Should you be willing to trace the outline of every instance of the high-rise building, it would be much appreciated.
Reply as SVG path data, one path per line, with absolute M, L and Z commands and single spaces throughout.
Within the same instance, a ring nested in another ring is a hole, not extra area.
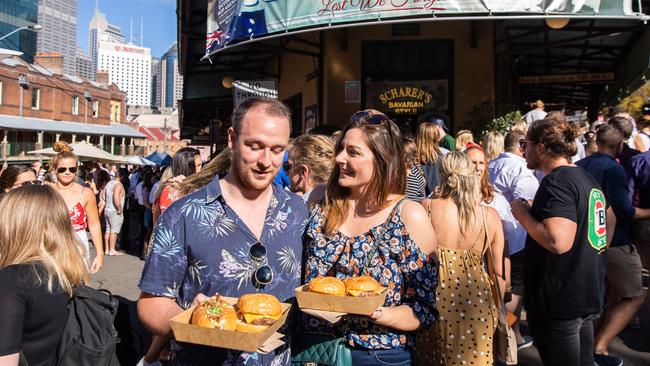
M 98 50 L 97 54 L 98 70 L 107 71 L 109 75 L 108 83 L 115 83 L 119 88 L 127 93 L 127 105 L 151 106 L 151 52 L 149 48 L 141 47 L 131 44 L 122 44 L 108 41 L 108 37 L 104 37 L 98 41 Z
M 36 25 L 38 21 L 38 0 L 23 0 L 19 1 L 0 1 L 0 38 L 18 28 Z M 4 48 L 13 50 L 23 52 L 22 58 L 31 64 L 37 49 L 37 33 L 26 29 L 17 32 L 6 38 L 0 42 L 0 48 Z
M 37 41 L 37 52 L 41 53 L 50 52 L 57 52 L 63 54 L 64 62 L 64 73 L 74 75 L 76 71 L 76 38 L 77 16 L 77 0 L 38 0 L 38 24 L 43 27 L 43 31 L 38 34 Z
M 87 80 L 95 80 L 95 73 L 92 67 L 92 60 L 90 56 L 84 52 L 81 48 L 77 47 L 76 58 L 76 75 L 81 78 Z
M 183 91 L 183 80 L 179 72 L 177 43 L 175 41 L 161 58 L 159 68 L 156 91 L 156 106 L 163 108 L 176 108 L 178 100 L 182 99 Z
M 161 71 L 160 66 L 161 62 L 160 58 L 152 57 L 152 68 L 151 66 L 152 74 L 152 98 L 151 105 L 155 107 L 161 107 L 161 101 L 160 94 L 159 90 L 161 86 L 160 83 L 160 75 Z
M 125 38 L 120 28 L 109 23 L 105 15 L 99 11 L 98 2 L 96 1 L 94 14 L 89 23 L 89 46 L 88 44 L 89 55 L 91 59 L 93 74 L 98 68 L 98 52 L 100 40 L 121 44 L 124 44 Z

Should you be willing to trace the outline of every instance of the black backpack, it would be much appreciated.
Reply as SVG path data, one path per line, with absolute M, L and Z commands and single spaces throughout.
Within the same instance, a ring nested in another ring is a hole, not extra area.
M 119 303 L 107 290 L 98 290 L 82 285 L 75 288 L 72 296 L 68 305 L 68 317 L 57 349 L 56 366 L 66 366 L 70 365 L 81 366 L 120 366 L 116 355 L 116 344 L 119 340 L 117 332 L 114 327 L 114 323 Z

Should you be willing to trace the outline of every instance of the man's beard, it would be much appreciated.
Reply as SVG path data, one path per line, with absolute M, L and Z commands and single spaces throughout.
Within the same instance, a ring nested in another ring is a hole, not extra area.
M 254 178 L 253 173 L 250 167 L 243 164 L 241 160 L 234 156 L 233 157 L 233 171 L 235 175 L 244 188 L 253 190 L 258 191 L 262 191 L 268 188 L 274 179 L 276 174 L 270 174 L 268 178 L 262 181 Z

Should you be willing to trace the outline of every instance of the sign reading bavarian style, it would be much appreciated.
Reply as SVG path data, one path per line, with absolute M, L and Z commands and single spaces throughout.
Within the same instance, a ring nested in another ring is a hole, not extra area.
M 448 107 L 448 101 L 447 80 L 423 80 L 419 81 L 406 81 L 374 82 L 366 83 L 366 107 L 400 115 L 418 114 L 424 111 L 445 111 Z
M 278 98 L 277 86 L 275 80 L 266 80 L 244 81 L 239 80 L 233 82 L 233 105 L 236 106 L 243 100 L 252 96 L 259 96 L 276 99 Z
M 307 28 L 319 29 L 342 23 L 366 23 L 380 20 L 389 21 L 393 19 L 409 17 L 414 19 L 431 20 L 435 19 L 432 15 L 485 17 L 496 19 L 501 15 L 509 15 L 514 14 L 542 16 L 552 15 L 613 17 L 629 16 L 630 18 L 643 20 L 645 16 L 632 10 L 632 0 L 557 0 L 551 1 L 481 0 L 294 0 L 208 0 L 206 54 L 214 53 L 230 44 L 271 34 Z

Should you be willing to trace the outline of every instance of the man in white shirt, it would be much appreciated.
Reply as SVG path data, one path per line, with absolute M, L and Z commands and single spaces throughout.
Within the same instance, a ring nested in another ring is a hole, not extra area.
M 520 146 L 520 140 L 525 140 L 525 135 L 517 131 L 512 131 L 505 136 L 504 143 L 504 152 L 490 162 L 488 167 L 491 180 L 495 189 L 503 195 L 508 202 L 518 199 L 533 200 L 539 186 L 539 182 L 532 171 L 527 168 L 527 164 Z M 512 298 L 506 305 L 509 310 L 518 315 L 519 305 L 524 294 L 523 264 L 525 243 L 527 234 L 523 226 L 517 225 L 514 229 L 506 238 L 508 245 L 508 252 L 510 260 L 510 273 Z M 532 343 L 532 337 L 525 337 L 520 333 L 518 323 L 513 326 L 517 339 L 518 349 L 529 347 Z
M 524 121 L 529 125 L 533 122 L 537 120 L 540 120 L 545 118 L 547 114 L 544 110 L 545 105 L 544 105 L 543 101 L 539 100 L 538 99 L 535 103 L 535 108 L 530 111 L 523 116 Z

